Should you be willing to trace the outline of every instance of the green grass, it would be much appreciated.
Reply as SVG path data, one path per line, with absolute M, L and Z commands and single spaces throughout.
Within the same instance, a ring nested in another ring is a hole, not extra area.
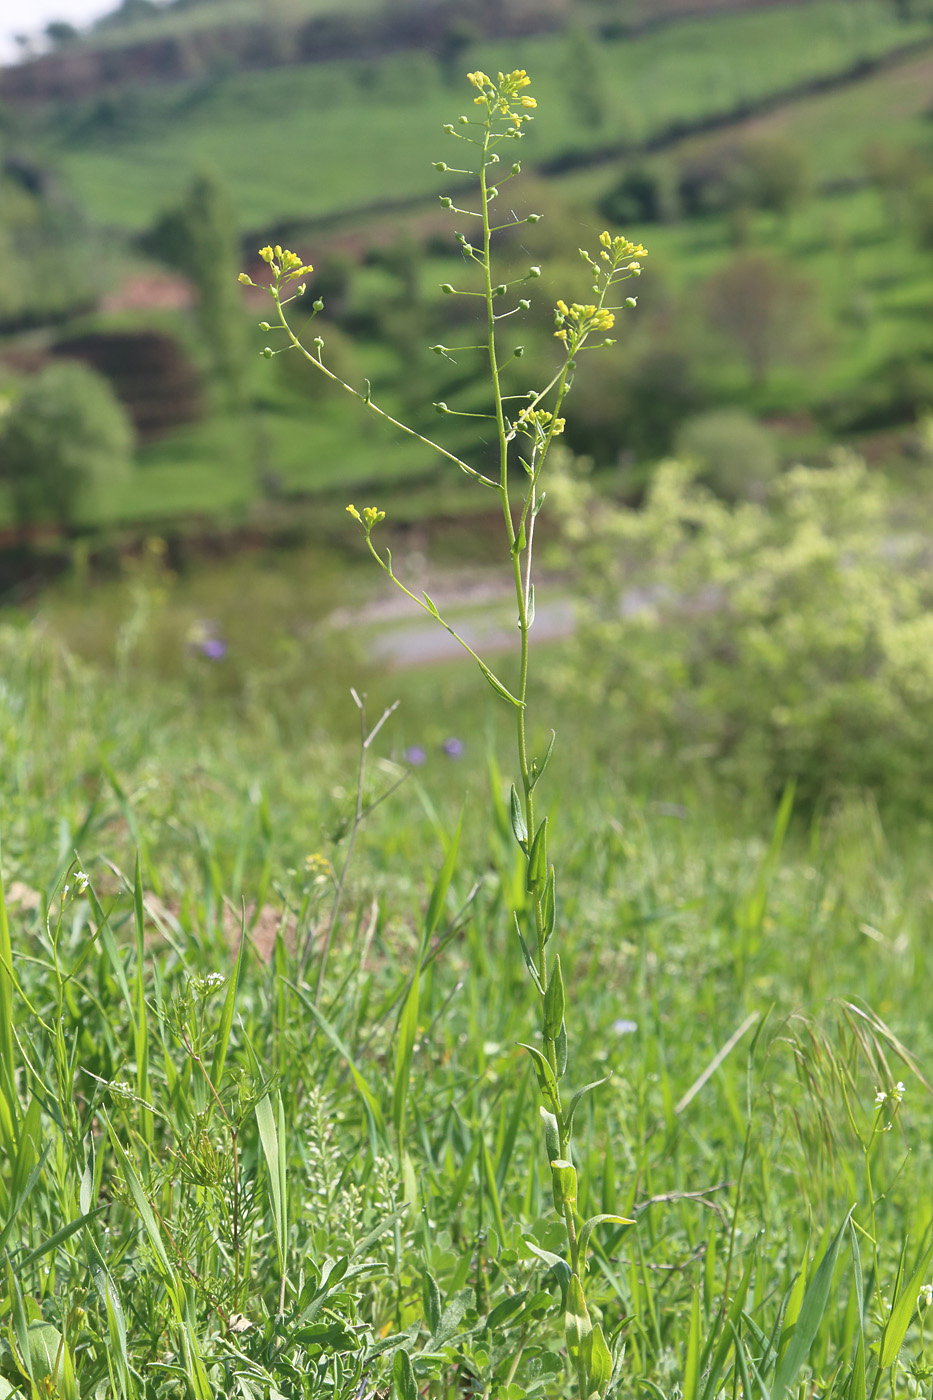
M 451 103 L 468 105 L 465 92 L 451 93 L 426 55 L 388 56 L 377 65 L 346 62 L 234 75 L 190 86 L 128 94 L 106 126 L 88 108 L 59 111 L 43 143 L 96 223 L 131 231 L 146 226 L 194 172 L 217 170 L 229 185 L 242 227 L 258 229 L 340 213 L 388 200 L 432 196 L 438 183 L 430 164 L 442 154 L 440 127 L 453 116 Z M 830 73 L 930 32 L 928 23 L 896 24 L 888 7 L 874 0 L 854 6 L 841 0 L 818 2 L 684 22 L 633 41 L 613 40 L 599 44 L 600 82 L 605 92 L 605 121 L 599 130 L 582 128 L 567 95 L 566 42 L 556 35 L 507 44 L 477 45 L 469 60 L 489 71 L 523 65 L 534 76 L 542 113 L 522 151 L 528 162 L 544 161 L 567 150 L 642 140 L 678 121 L 689 121 Z
M 333 891 L 326 867 L 342 868 L 354 793 L 353 709 L 320 683 L 323 638 L 274 655 L 275 616 L 287 631 L 283 594 L 262 570 L 241 580 L 241 660 L 232 676 L 178 652 L 168 665 L 159 579 L 124 593 L 116 662 L 79 662 L 61 649 L 76 615 L 49 600 L 44 628 L 3 629 L 3 874 L 14 955 L 0 970 L 7 1028 L 4 1100 L 13 1113 L 0 1178 L 6 1260 L 0 1369 L 27 1396 L 14 1353 L 71 1359 L 82 1395 L 166 1396 L 252 1394 L 349 1395 L 361 1381 L 387 1388 L 396 1351 L 411 1352 L 418 1386 L 453 1397 L 468 1375 L 496 1391 L 514 1365 L 512 1393 L 565 1395 L 557 1277 L 527 1246 L 558 1247 L 519 1040 L 532 1034 L 527 982 L 508 930 L 508 911 L 522 896 L 512 833 L 487 817 L 504 717 L 464 668 L 368 681 L 370 717 L 401 692 L 402 708 L 379 735 L 365 787 L 374 798 L 396 779 L 406 743 L 423 742 L 429 759 L 363 826 L 321 1000 L 314 1008 L 319 940 Z M 853 801 L 782 833 L 772 815 L 625 755 L 597 768 L 567 712 L 558 718 L 553 839 L 563 852 L 562 933 L 578 1083 L 614 1072 L 577 1129 L 588 1194 L 580 1211 L 618 1210 L 638 1223 L 597 1232 L 587 1291 L 625 1346 L 619 1395 L 690 1390 L 693 1297 L 711 1395 L 731 1393 L 743 1363 L 773 1377 L 776 1362 L 766 1343 L 804 1259 L 816 1260 L 855 1202 L 856 1233 L 842 1242 L 829 1298 L 815 1284 L 807 1305 L 801 1394 L 821 1394 L 856 1361 L 861 1323 L 869 1346 L 880 1339 L 876 1294 L 894 1298 L 901 1241 L 909 1235 L 904 1282 L 929 1241 L 930 1101 L 894 1035 L 930 1066 L 927 834 L 885 829 L 869 801 Z M 433 938 L 423 942 L 430 893 L 463 806 L 460 855 Z M 893 1132 L 873 1136 L 875 1091 L 907 1083 Z M 421 968 L 410 1072 L 398 1054 L 415 968 Z M 924 1360 L 917 1313 L 908 1299 L 902 1365 Z M 443 758 L 438 743 L 454 731 L 467 741 L 460 763 Z M 744 1296 L 736 1345 L 719 1307 Z M 94 895 L 79 894 L 68 870 L 76 848 Z M 746 1031 L 701 1087 L 696 1083 L 743 1024 Z M 910 1394 L 904 1370 L 890 1372 L 889 1394 Z M 326 1283 L 327 1260 L 350 1260 L 349 1272 Z M 242 908 L 251 941 L 233 962 Z M 891 1030 L 858 1010 L 869 1002 Z M 400 1362 L 395 1393 L 409 1394 Z

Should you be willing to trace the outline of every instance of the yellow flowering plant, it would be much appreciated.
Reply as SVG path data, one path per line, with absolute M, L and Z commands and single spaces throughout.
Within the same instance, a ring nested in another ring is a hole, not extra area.
M 493 211 L 503 186 L 521 173 L 518 160 L 505 167 L 500 149 L 523 138 L 536 106 L 527 72 L 519 69 L 493 78 L 480 71 L 468 74 L 476 113 L 442 129 L 464 146 L 467 157 L 462 168 L 435 162 L 438 172 L 474 176 L 478 183 L 477 208 L 459 208 L 449 196 L 440 196 L 443 207 L 477 222 L 478 241 L 455 234 L 465 262 L 473 269 L 480 287 L 441 286 L 442 294 L 479 297 L 486 308 L 483 343 L 460 348 L 485 356 L 498 449 L 498 470 L 489 475 L 387 413 L 373 399 L 369 382 L 356 389 L 327 366 L 320 336 L 308 348 L 293 330 L 288 314 L 292 284 L 312 270 L 298 255 L 276 245 L 259 251 L 272 276 L 267 288 L 287 346 L 389 424 L 424 443 L 499 498 L 515 595 L 519 637 L 517 683 L 511 690 L 444 618 L 428 594 L 415 595 L 396 574 L 389 549 L 379 550 L 372 535 L 386 513 L 373 506 L 347 506 L 377 564 L 416 605 L 431 614 L 476 660 L 483 675 L 515 713 L 518 781 L 511 788 L 511 828 L 524 857 L 527 904 L 513 913 L 517 939 L 540 1006 L 540 1042 L 527 1045 L 539 1089 L 544 1144 L 550 1169 L 554 1207 L 566 1234 L 566 1253 L 560 1258 L 528 1245 L 561 1279 L 567 1356 L 580 1400 L 605 1396 L 619 1367 L 619 1353 L 587 1306 L 585 1290 L 587 1248 L 593 1230 L 602 1224 L 629 1225 L 622 1217 L 601 1214 L 584 1221 L 577 1212 L 578 1184 L 572 1144 L 574 1116 L 583 1096 L 598 1086 L 586 1085 L 567 1098 L 563 1086 L 568 1064 L 567 1002 L 560 955 L 554 951 L 560 929 L 556 871 L 548 852 L 548 818 L 538 813 L 537 790 L 554 748 L 554 734 L 542 755 L 530 752 L 528 707 L 529 639 L 536 612 L 532 565 L 535 521 L 544 502 L 543 473 L 554 440 L 565 429 L 561 411 L 584 351 L 609 346 L 618 313 L 636 304 L 631 296 L 613 305 L 619 285 L 640 275 L 645 249 L 624 237 L 602 232 L 596 257 L 581 249 L 591 282 L 591 301 L 555 304 L 555 333 L 564 357 L 547 382 L 518 395 L 504 392 L 502 366 L 522 354 L 517 346 L 503 359 L 502 322 L 530 308 L 527 292 L 542 274 L 536 264 L 508 282 L 494 277 L 493 236 L 518 225 L 538 223 L 539 215 L 509 216 L 497 224 Z M 441 416 L 456 413 L 443 402 L 433 405 Z M 447 356 L 453 347 L 437 345 L 433 350 Z M 320 299 L 313 305 L 313 317 L 324 308 Z M 264 348 L 266 358 L 283 352 Z

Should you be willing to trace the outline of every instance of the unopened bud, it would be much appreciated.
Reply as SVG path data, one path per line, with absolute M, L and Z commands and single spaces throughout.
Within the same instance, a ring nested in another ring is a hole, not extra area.
M 445 295 L 449 295 L 454 294 L 455 290 L 453 286 L 448 283 L 444 283 L 446 284 L 441 284 L 440 289 Z
M 447 347 L 442 344 L 437 344 L 430 347 L 429 348 L 435 353 L 442 356 L 447 352 Z
M 262 349 L 261 354 L 264 358 L 268 359 L 272 358 L 274 353 L 271 347 L 267 346 Z
M 521 166 L 520 162 L 516 162 L 511 166 L 511 171 L 512 175 L 518 175 L 521 171 Z
M 520 310 L 526 311 L 530 308 L 531 304 L 529 300 L 523 298 L 518 302 L 518 306 Z
M 324 342 L 322 337 L 319 336 L 314 339 L 313 344 L 320 354 L 320 352 L 323 348 Z
M 461 125 L 469 125 L 469 119 L 466 115 L 461 115 L 458 119 L 458 123 Z
M 629 296 L 625 301 L 625 306 L 630 309 L 634 309 L 637 305 L 637 298 Z
M 500 284 L 493 289 L 493 296 L 501 296 L 505 295 L 508 289 L 506 284 Z
M 514 358 L 521 358 L 524 353 L 524 346 L 519 346 L 514 349 L 513 354 Z
M 453 202 L 451 198 L 444 196 L 440 196 L 439 200 L 442 206 L 443 207 L 448 209 L 452 208 Z
M 443 125 L 443 131 L 448 134 L 455 134 L 454 127 L 452 124 L 448 123 Z
M 498 189 L 495 187 L 490 187 L 487 192 L 487 197 L 489 200 L 493 200 L 498 197 Z
M 250 286 L 254 285 L 251 278 L 244 272 L 239 274 L 238 279 L 239 282 L 244 285 Z
M 541 215 L 536 213 L 528 214 L 526 221 L 527 223 L 534 224 L 540 221 L 542 217 Z
M 259 323 L 259 328 L 264 331 L 269 331 L 271 328 L 270 323 L 264 321 Z
M 448 414 L 450 411 L 446 402 L 441 401 L 434 404 L 436 412 L 441 415 Z
M 323 299 L 318 298 L 312 303 L 312 308 L 315 313 L 318 313 L 323 310 L 324 304 Z
M 541 275 L 541 270 L 540 266 L 532 266 L 529 270 L 527 276 L 529 278 L 539 278 Z
M 442 173 L 447 171 L 449 167 L 446 162 L 443 161 L 433 162 L 433 168 Z

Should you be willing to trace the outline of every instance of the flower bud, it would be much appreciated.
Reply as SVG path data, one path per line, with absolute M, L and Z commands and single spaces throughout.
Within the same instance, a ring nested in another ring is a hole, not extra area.
M 454 294 L 455 290 L 450 283 L 440 284 L 440 289 L 444 295 L 449 295 Z
M 269 331 L 271 328 L 270 323 L 264 321 L 259 323 L 259 328 L 264 331 Z
M 315 313 L 318 313 L 323 310 L 324 304 L 323 299 L 318 298 L 312 303 L 312 308 Z
M 443 126 L 443 131 L 448 134 L 455 134 L 454 126 L 448 123 Z
M 441 173 L 446 172 L 449 168 L 446 162 L 443 161 L 433 162 L 433 168 Z
M 435 353 L 440 356 L 447 354 L 447 347 L 442 344 L 437 344 L 430 347 L 429 348 Z
M 322 337 L 319 336 L 314 339 L 313 344 L 320 354 L 320 352 L 323 348 L 324 342 Z
M 244 271 L 238 275 L 238 281 L 243 285 L 251 286 L 254 285 L 251 278 Z
M 487 192 L 487 196 L 488 200 L 493 200 L 498 197 L 499 190 L 495 187 L 490 187 Z
M 267 346 L 260 352 L 262 356 L 267 359 L 271 359 L 274 353 L 271 347 Z
M 542 216 L 536 213 L 532 213 L 527 216 L 526 222 L 530 224 L 535 224 L 541 220 Z
M 434 404 L 436 412 L 440 415 L 448 414 L 450 411 L 446 402 L 441 401 Z
M 630 309 L 634 309 L 637 305 L 637 298 L 629 296 L 625 301 L 625 306 Z
M 461 115 L 458 119 L 459 125 L 469 125 L 469 119 L 466 115 Z
M 540 266 L 532 266 L 527 273 L 527 278 L 539 278 L 541 275 L 541 270 Z
M 444 196 L 440 196 L 439 199 L 442 206 L 443 207 L 448 209 L 452 208 L 453 202 L 451 198 Z
M 524 353 L 524 346 L 517 346 L 513 352 L 513 358 L 521 358 Z
M 500 284 L 493 289 L 493 296 L 501 296 L 505 295 L 508 289 L 506 284 Z
M 530 309 L 531 303 L 528 299 L 521 299 L 518 303 L 518 308 L 521 310 L 526 311 Z
M 521 171 L 521 163 L 516 161 L 512 166 L 511 171 L 512 175 L 518 175 Z

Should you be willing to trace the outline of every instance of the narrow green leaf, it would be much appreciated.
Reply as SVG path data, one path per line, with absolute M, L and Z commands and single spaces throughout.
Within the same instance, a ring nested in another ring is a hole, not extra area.
M 478 664 L 482 673 L 494 690 L 502 697 L 518 708 L 523 709 L 525 704 L 515 697 L 483 662 L 477 658 Z
M 539 1112 L 544 1124 L 545 1140 L 548 1161 L 552 1161 L 560 1157 L 562 1150 L 560 1141 L 559 1126 L 557 1118 L 541 1105 Z
M 484 1329 L 494 1334 L 503 1324 L 520 1311 L 529 1296 L 527 1289 L 505 1298 L 493 1308 L 483 1324 Z
M 571 1277 L 571 1270 L 566 1261 L 559 1256 L 536 1245 L 533 1241 L 525 1239 L 526 1247 L 550 1269 L 553 1269 L 563 1288 L 567 1285 Z
M 547 868 L 547 830 L 548 818 L 544 817 L 534 836 L 528 858 L 528 864 L 526 874 L 526 891 L 531 892 L 541 883 L 545 880 Z
M 587 1309 L 581 1280 L 576 1274 L 572 1274 L 568 1285 L 565 1309 L 565 1336 L 568 1353 L 575 1366 L 579 1359 L 584 1341 L 592 1329 L 592 1323 Z
M 700 1371 L 707 1376 L 702 1400 L 710 1400 L 717 1392 L 721 1375 L 729 1350 L 733 1343 L 733 1337 L 737 1337 L 737 1325 L 743 1311 L 755 1264 L 756 1252 L 752 1248 L 741 1279 L 730 1306 L 725 1325 L 719 1332 L 711 1329 L 701 1360 Z M 707 1370 L 707 1357 L 715 1341 L 717 1343 L 715 1352 Z
M 556 884 L 555 867 L 551 865 L 542 898 L 543 934 L 543 943 L 547 943 L 553 934 L 556 918 Z
M 425 1270 L 423 1281 L 422 1296 L 425 1321 L 432 1336 L 437 1332 L 440 1322 L 442 1310 L 442 1300 L 440 1290 L 436 1281 L 430 1271 Z
M 851 1209 L 826 1251 L 803 1297 L 794 1335 L 776 1369 L 770 1392 L 770 1400 L 782 1400 L 810 1352 L 829 1301 L 835 1267 L 841 1245 L 851 1214 Z
M 914 1272 L 905 1286 L 899 1291 L 884 1329 L 881 1346 L 879 1366 L 883 1369 L 893 1364 L 897 1357 L 916 1309 L 920 1290 L 926 1279 L 926 1275 L 933 1256 L 933 1242 L 920 1258 Z
M 582 1357 L 588 1384 L 587 1396 L 597 1395 L 602 1397 L 608 1387 L 612 1374 L 612 1357 L 600 1326 L 597 1322 L 584 1340 L 582 1351 Z M 686 1389 L 683 1395 L 687 1396 Z
M 549 743 L 543 759 L 539 761 L 537 758 L 533 759 L 531 766 L 531 780 L 530 787 L 533 789 L 544 773 L 550 761 L 556 740 L 556 732 L 552 729 Z
M 285 1201 L 280 1168 L 280 1149 L 284 1151 L 284 1145 L 280 1140 L 271 1098 L 267 1093 L 256 1105 L 255 1113 L 269 1180 L 269 1189 L 280 1270 L 284 1272 L 286 1243 Z
M 308 1012 L 334 1047 L 343 1057 L 349 1069 L 355 1085 L 372 1119 L 373 1127 L 380 1137 L 385 1138 L 386 1132 L 384 1117 L 379 1103 L 370 1087 L 356 1065 L 350 1051 L 336 1030 L 318 1009 L 302 988 L 290 982 L 288 984 L 302 1002 Z
M 513 783 L 510 793 L 510 813 L 512 829 L 516 840 L 523 850 L 527 851 L 528 832 L 524 813 L 518 793 Z
M 539 993 L 543 994 L 543 990 L 538 971 L 521 931 L 517 913 L 514 913 L 515 924 L 525 964 Z
M 588 1219 L 581 1229 L 579 1237 L 579 1250 L 580 1266 L 582 1271 L 585 1264 L 589 1241 L 594 1229 L 599 1225 L 605 1223 L 621 1225 L 630 1225 L 635 1223 L 633 1219 L 613 1214 L 599 1214 Z
M 699 1387 L 700 1331 L 700 1289 L 694 1287 L 688 1332 L 687 1347 L 682 1386 L 683 1400 L 697 1400 Z
M 170 1290 L 174 1296 L 174 1271 L 169 1261 L 157 1222 L 140 1180 L 130 1159 L 103 1110 L 98 1111 L 106 1126 L 116 1155 L 119 1161 L 123 1175 L 165 1280 L 173 1286 Z
M 436 929 L 443 911 L 447 894 L 456 864 L 462 825 L 462 813 L 444 861 L 431 893 L 425 924 L 423 939 L 423 948 L 425 948 Z
M 405 1001 L 399 1021 L 392 1103 L 393 1122 L 400 1148 L 404 1140 L 404 1126 L 413 1052 L 418 1023 L 420 974 L 417 969 Z
M 552 1070 L 547 1060 L 540 1050 L 535 1047 L 519 1042 L 522 1048 L 526 1049 L 532 1057 L 539 1088 L 551 1110 L 557 1116 L 560 1112 L 560 1103 L 558 1087 Z
M 596 1081 L 592 1081 L 579 1089 L 571 1098 L 565 1121 L 568 1130 L 571 1128 L 575 1111 L 582 1100 L 586 1095 L 607 1082 L 612 1076 L 611 1070 L 607 1075 Z
M 555 961 L 543 1000 L 544 1034 L 547 1040 L 555 1041 L 564 1020 L 565 1004 L 565 993 L 562 978 L 559 954 Z
M 5 1156 L 12 1156 L 16 1145 L 16 1127 L 19 1116 L 18 1100 L 15 1089 L 14 1025 L 15 987 L 13 974 L 12 951 L 1 869 L 0 870 L 0 1095 L 3 1099 L 4 1112 L 0 1112 L 0 1140 Z M 2 846 L 0 846 L 0 859 L 2 859 Z
M 215 1089 L 219 1094 L 230 1039 L 246 944 L 245 931 L 241 928 L 241 937 L 233 972 L 228 981 L 210 1072 L 210 1077 Z
M 392 1376 L 396 1394 L 399 1400 L 419 1400 L 419 1395 L 410 1358 L 406 1351 L 399 1349 L 396 1353 L 393 1364 Z
M 527 628 L 530 629 L 533 625 L 535 617 L 535 589 L 533 584 L 531 584 L 528 591 L 526 618 Z

